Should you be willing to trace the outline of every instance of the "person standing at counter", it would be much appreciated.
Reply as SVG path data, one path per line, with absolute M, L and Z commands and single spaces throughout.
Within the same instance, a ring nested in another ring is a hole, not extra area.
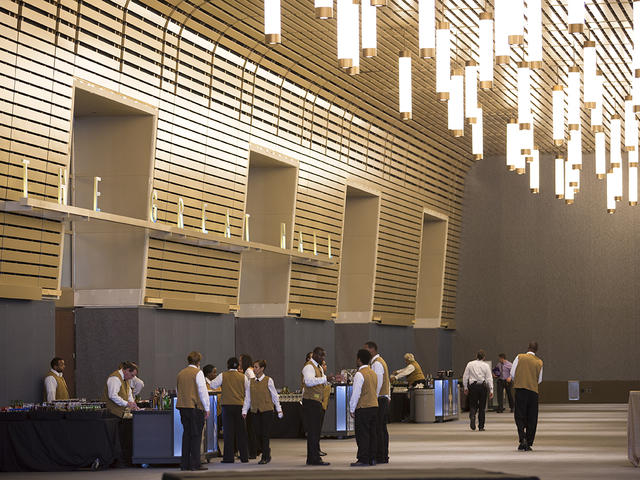
M 65 400 L 69 399 L 69 394 L 67 385 L 63 375 L 64 370 L 66 366 L 64 359 L 55 356 L 50 363 L 51 369 L 44 378 L 44 400 L 47 402 L 51 402 L 55 400 Z
M 352 393 L 349 404 L 351 418 L 355 418 L 355 434 L 357 445 L 357 462 L 351 463 L 352 467 L 375 465 L 377 442 L 376 428 L 377 420 L 378 402 L 377 391 L 378 379 L 376 374 L 369 366 L 371 355 L 367 349 L 360 349 L 357 353 L 357 361 L 358 370 L 354 376 L 353 381 Z
M 325 415 L 327 410 L 332 388 L 330 383 L 324 385 L 323 399 L 322 402 L 322 416 L 320 424 L 321 426 L 321 433 L 324 422 Z M 326 377 L 328 368 L 327 364 L 324 359 L 321 365 L 323 371 Z M 320 456 L 325 456 L 328 454 L 321 449 L 319 444 L 319 452 Z
M 394 371 L 391 378 L 391 382 L 403 377 L 407 376 L 407 381 L 410 387 L 414 387 L 419 384 L 426 385 L 426 380 L 421 368 L 412 353 L 405 353 L 404 358 L 406 365 L 404 369 Z
M 138 394 L 139 395 L 142 390 L 145 386 L 144 381 L 137 377 L 137 375 L 136 375 L 129 380 L 129 386 L 131 387 L 133 398 L 134 396 L 134 400 Z M 119 364 L 119 369 L 123 368 L 124 363 Z
M 259 464 L 268 464 L 271 460 L 271 454 L 269 442 L 274 413 L 274 405 L 279 419 L 283 417 L 282 408 L 272 379 L 264 374 L 267 365 L 265 360 L 259 360 L 253 363 L 253 369 L 255 376 L 250 382 L 250 411 L 252 416 L 257 438 L 260 443 L 262 454 Z M 247 410 L 243 407 L 243 416 L 247 416 Z
M 222 417 L 224 433 L 224 450 L 222 463 L 234 463 L 235 444 L 237 440 L 241 463 L 248 463 L 248 447 L 247 434 L 242 412 L 248 410 L 250 403 L 250 384 L 248 378 L 238 370 L 239 364 L 237 357 L 230 357 L 227 362 L 228 370 L 217 376 L 211 383 L 211 389 L 221 388 Z
M 245 421 L 248 441 L 248 451 L 249 459 L 255 459 L 257 456 L 257 439 L 253 424 L 253 415 L 249 415 L 245 417 Z M 250 383 L 256 377 L 253 368 L 253 362 L 252 357 L 248 354 L 244 353 L 239 356 L 239 371 L 245 374 Z
M 515 392 L 515 420 L 518 430 L 519 442 L 518 451 L 531 451 L 537 429 L 538 411 L 538 385 L 542 382 L 543 368 L 543 361 L 536 355 L 538 348 L 538 342 L 533 341 L 529 343 L 527 353 L 519 354 L 512 364 L 511 375 Z
M 304 385 L 302 405 L 302 410 L 303 424 L 307 434 L 307 455 L 306 464 L 311 465 L 326 466 L 331 463 L 325 462 L 321 459 L 319 443 L 322 425 L 322 407 L 327 379 L 321 367 L 322 362 L 325 360 L 326 354 L 325 350 L 321 347 L 316 347 L 313 351 L 311 359 L 307 362 L 302 370 Z
M 188 365 L 177 374 L 177 399 L 176 406 L 180 413 L 181 422 L 183 427 L 181 464 L 181 470 L 207 470 L 206 466 L 201 466 L 200 449 L 205 419 L 209 417 L 209 397 L 204 375 L 200 368 L 201 354 L 193 350 L 187 357 Z
M 479 431 L 484 431 L 485 419 L 485 411 L 487 399 L 487 392 L 489 392 L 489 398 L 493 398 L 493 382 L 491 369 L 485 361 L 485 354 L 484 350 L 479 350 L 476 355 L 476 360 L 468 362 L 463 375 L 463 386 L 465 395 L 469 395 L 469 410 L 470 426 L 471 430 L 476 430 L 475 420 L 477 411 Z
M 107 410 L 114 415 L 120 418 L 123 417 L 127 408 L 133 411 L 138 409 L 133 396 L 133 392 L 130 386 L 130 380 L 138 374 L 138 366 L 133 362 L 127 361 L 121 363 L 121 368 L 111 373 L 107 379 L 103 394 L 103 400 L 105 401 Z
M 510 411 L 513 412 L 512 382 L 511 373 L 512 363 L 506 360 L 506 356 L 503 352 L 498 355 L 498 364 L 495 368 L 497 371 L 496 377 L 497 381 L 497 386 L 498 408 L 495 413 L 500 413 L 504 412 L 504 397 L 503 392 L 506 392 Z
M 369 352 L 372 358 L 370 364 L 372 369 L 377 377 L 377 388 L 376 392 L 377 396 L 378 406 L 376 421 L 377 447 L 376 450 L 376 463 L 384 464 L 389 463 L 389 454 L 388 452 L 389 438 L 387 426 L 388 421 L 390 398 L 390 380 L 388 367 L 385 361 L 378 352 L 377 344 L 373 341 L 365 342 L 365 347 Z

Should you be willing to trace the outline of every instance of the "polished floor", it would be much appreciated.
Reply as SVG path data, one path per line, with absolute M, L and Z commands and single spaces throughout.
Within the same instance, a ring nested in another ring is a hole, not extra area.
M 511 414 L 488 413 L 485 432 L 470 431 L 467 419 L 439 424 L 390 424 L 391 446 L 391 462 L 389 466 L 381 465 L 372 468 L 441 468 L 450 466 L 497 471 L 526 475 L 536 475 L 543 480 L 566 479 L 640 479 L 640 468 L 635 468 L 628 462 L 626 429 L 627 405 L 542 405 L 536 440 L 533 452 L 517 452 L 517 433 Z M 321 442 L 322 447 L 329 455 L 325 458 L 332 463 L 330 467 L 303 467 L 307 443 L 303 440 L 287 440 L 272 440 L 272 462 L 265 466 L 256 463 L 225 465 L 214 459 L 208 466 L 210 470 L 233 469 L 250 469 L 256 471 L 256 479 L 264 469 L 301 469 L 301 479 L 306 468 L 344 469 L 354 459 L 355 443 L 353 439 L 326 439 Z M 166 468 L 139 468 L 87 472 L 2 474 L 0 478 L 78 479 L 85 478 L 111 480 L 135 480 L 160 479 Z

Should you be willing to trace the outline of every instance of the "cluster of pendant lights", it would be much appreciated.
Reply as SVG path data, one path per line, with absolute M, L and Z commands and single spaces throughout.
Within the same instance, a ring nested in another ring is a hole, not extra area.
M 510 119 L 506 127 L 506 162 L 508 169 L 523 175 L 529 169 L 530 191 L 539 193 L 540 152 L 534 141 L 534 123 L 531 94 L 531 73 L 543 66 L 542 25 L 542 0 L 504 0 L 494 0 L 493 13 L 485 10 L 478 17 L 478 61 L 468 60 L 463 68 L 452 66 L 451 52 L 453 44 L 451 25 L 445 21 L 436 21 L 436 0 L 418 0 L 418 32 L 419 54 L 421 58 L 435 58 L 437 100 L 447 103 L 449 129 L 456 138 L 464 135 L 465 119 L 472 127 L 472 155 L 478 160 L 483 158 L 483 113 L 478 101 L 478 88 L 491 89 L 493 85 L 494 65 L 506 65 L 510 62 L 512 47 L 521 45 L 526 54 L 522 62 L 517 63 L 517 118 Z M 568 68 L 566 87 L 558 82 L 552 89 L 553 142 L 558 148 L 566 144 L 566 156 L 555 155 L 555 195 L 571 205 L 580 189 L 580 175 L 582 167 L 582 139 L 581 110 L 583 106 L 590 111 L 590 128 L 595 137 L 595 164 L 597 178 L 606 180 L 608 212 L 613 213 L 623 194 L 621 118 L 618 114 L 611 117 L 609 131 L 609 167 L 607 171 L 605 132 L 603 122 L 603 74 L 597 67 L 596 42 L 588 41 L 583 44 L 583 104 L 581 104 L 581 69 L 575 63 Z M 376 8 L 386 6 L 386 0 L 336 0 L 338 65 L 352 76 L 360 72 L 360 52 L 365 57 L 375 57 L 377 53 Z M 633 47 L 631 94 L 625 100 L 624 124 L 625 128 L 624 149 L 628 153 L 629 205 L 638 205 L 638 122 L 635 114 L 640 111 L 640 0 L 633 0 Z M 399 52 L 399 110 L 402 120 L 412 119 L 412 54 L 407 48 Z M 280 0 L 265 0 L 265 42 L 273 44 L 281 43 Z M 583 33 L 585 28 L 585 0 L 567 0 L 569 34 Z M 314 0 L 316 17 L 322 19 L 334 18 L 333 0 Z

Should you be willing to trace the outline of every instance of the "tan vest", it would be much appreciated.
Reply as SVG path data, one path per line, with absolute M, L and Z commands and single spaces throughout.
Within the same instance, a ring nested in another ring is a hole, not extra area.
M 251 413 L 272 411 L 274 410 L 274 406 L 268 386 L 269 377 L 265 375 L 259 382 L 256 378 L 250 379 L 250 391 Z
M 377 407 L 378 403 L 376 391 L 377 387 L 377 376 L 373 370 L 368 366 L 358 370 L 363 375 L 364 379 L 360 396 L 356 409 L 361 408 Z
M 245 397 L 245 376 L 243 373 L 236 371 L 230 370 L 222 373 L 222 384 L 221 405 L 243 405 Z
M 324 387 L 323 397 L 322 406 L 323 410 L 327 410 L 330 397 L 331 391 L 332 388 L 330 384 L 325 384 Z
M 539 375 L 543 365 L 543 361 L 536 356 L 527 353 L 518 355 L 518 361 L 515 374 L 515 378 L 513 380 L 513 388 L 523 388 L 538 393 L 538 383 Z
M 383 382 L 378 396 L 386 396 L 390 395 L 390 384 L 388 367 L 386 363 L 382 357 L 378 356 L 372 363 L 379 362 L 383 367 Z
M 410 386 L 413 382 L 415 382 L 421 380 L 425 380 L 425 378 L 421 368 L 419 364 L 415 361 L 411 361 L 410 364 L 414 366 L 414 371 L 410 374 L 408 375 L 407 380 Z
M 121 418 L 123 417 L 126 409 L 126 407 L 118 405 L 110 399 L 108 397 L 108 389 L 105 381 L 105 385 L 103 395 L 103 399 L 106 403 L 106 407 L 110 413 Z M 130 401 L 129 400 L 129 395 L 131 390 L 128 382 L 123 379 L 118 371 L 115 371 L 110 374 L 108 378 L 117 377 L 121 382 L 121 386 L 118 392 L 118 396 L 126 402 Z
M 51 371 L 49 371 L 45 378 L 49 377 L 53 377 L 56 381 L 57 384 L 55 396 L 55 400 L 65 400 L 70 399 L 67 386 L 65 379 L 61 376 L 57 375 Z M 45 387 L 44 397 L 44 401 L 47 402 L 47 393 Z
M 324 398 L 325 389 L 325 385 L 322 384 L 311 387 L 305 385 L 303 393 L 303 399 L 314 400 L 322 403 Z M 323 376 L 323 372 L 321 367 L 316 365 L 310 360 L 305 364 L 305 368 L 308 365 L 312 365 L 314 369 L 316 378 Z
M 204 407 L 200 398 L 196 381 L 196 377 L 200 370 L 200 369 L 188 366 L 178 373 L 177 378 L 177 397 L 176 408 L 196 408 L 200 410 L 204 410 Z

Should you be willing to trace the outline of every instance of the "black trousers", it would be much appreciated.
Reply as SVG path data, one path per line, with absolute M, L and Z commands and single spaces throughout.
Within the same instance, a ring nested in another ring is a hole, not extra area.
M 389 406 L 390 404 L 389 399 L 384 396 L 380 396 L 378 399 L 378 407 L 376 417 L 376 434 L 377 438 L 376 453 L 376 460 L 380 462 L 387 461 L 389 456 L 388 452 L 389 438 L 387 426 L 389 418 Z
M 504 405 L 503 392 L 507 391 L 506 392 L 507 397 L 510 410 L 514 410 L 513 409 L 512 383 L 508 382 L 504 379 L 498 379 L 497 382 L 498 409 L 500 411 L 504 411 Z
M 357 408 L 355 411 L 355 434 L 357 445 L 357 461 L 367 464 L 371 464 L 376 458 L 377 443 L 378 443 L 376 424 L 377 420 L 378 407 L 370 407 L 366 408 Z
M 475 426 L 476 412 L 478 417 L 478 424 L 479 428 L 484 428 L 485 422 L 485 412 L 487 397 L 487 388 L 485 384 L 481 383 L 468 384 L 469 396 L 469 416 L 471 424 Z
M 249 458 L 255 458 L 257 455 L 257 449 L 258 445 L 257 438 L 254 425 L 254 415 L 249 411 L 245 419 L 248 442 L 248 452 Z
M 537 427 L 538 413 L 538 395 L 536 392 L 522 388 L 515 388 L 515 411 L 514 416 L 520 443 L 527 442 L 527 445 L 532 446 L 534 442 Z
M 234 456 L 236 439 L 241 461 L 248 461 L 248 442 L 244 419 L 242 417 L 242 405 L 223 405 L 222 410 L 224 441 L 224 446 L 223 461 L 228 462 L 234 462 Z
M 181 468 L 186 469 L 193 469 L 201 466 L 200 457 L 200 450 L 202 435 L 204 424 L 204 411 L 196 408 L 179 408 L 181 421 L 183 428 L 182 445 Z
M 251 413 L 253 427 L 255 431 L 255 435 L 257 440 L 257 444 L 261 449 L 263 459 L 271 459 L 270 448 L 270 435 L 271 429 L 274 419 L 274 411 L 266 411 L 264 412 Z
M 317 401 L 308 399 L 303 399 L 302 404 L 302 409 L 303 425 L 307 434 L 307 463 L 310 464 L 318 463 L 321 461 L 319 443 L 322 425 L 323 411 L 321 403 Z

